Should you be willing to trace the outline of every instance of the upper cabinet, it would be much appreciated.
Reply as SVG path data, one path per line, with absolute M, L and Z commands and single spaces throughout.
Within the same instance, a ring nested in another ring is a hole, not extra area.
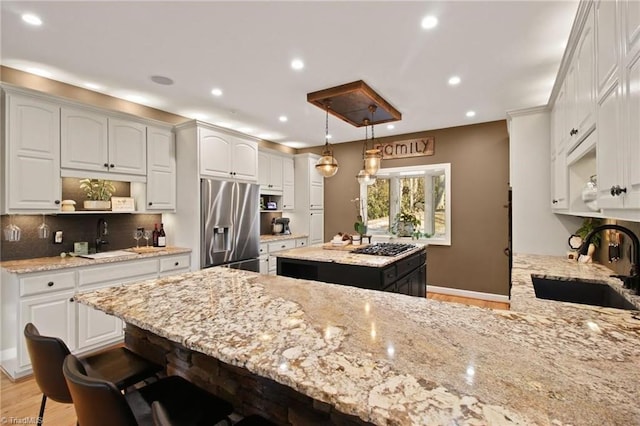
M 221 178 L 254 182 L 258 181 L 258 151 L 257 142 L 205 127 L 199 127 L 199 157 L 200 175 L 204 177 L 217 177 Z
M 37 211 L 42 212 L 58 211 L 60 207 L 61 195 L 60 162 L 60 109 L 58 105 L 33 97 L 10 93 L 5 94 L 5 118 L 3 159 L 4 179 L 3 213 L 13 213 Z
M 283 190 L 283 156 L 276 153 L 272 153 L 260 150 L 258 154 L 258 182 L 260 185 L 260 193 L 265 194 L 281 194 Z
M 283 181 L 282 210 L 293 210 L 295 207 L 295 175 L 294 162 L 293 158 L 287 157 L 283 159 Z
M 140 123 L 112 117 L 86 110 L 63 107 L 61 115 L 61 168 L 86 172 L 96 172 L 142 176 L 146 176 L 146 157 L 147 153 L 146 126 Z
M 175 141 L 173 132 L 169 129 L 147 126 L 147 179 L 146 192 L 147 210 L 173 211 L 176 207 L 176 158 Z

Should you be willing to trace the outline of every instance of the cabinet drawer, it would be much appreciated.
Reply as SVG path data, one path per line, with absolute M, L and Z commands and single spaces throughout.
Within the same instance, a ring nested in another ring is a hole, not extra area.
M 398 262 L 397 267 L 397 273 L 398 277 L 401 277 L 412 271 L 424 263 L 426 259 L 426 253 L 422 252 L 411 256 Z
M 292 249 L 296 247 L 296 241 L 294 240 L 282 240 L 284 241 L 273 242 L 268 245 L 269 254 L 271 254 L 278 251 Z
M 75 286 L 75 272 L 62 272 L 64 273 L 44 274 L 33 276 L 28 276 L 20 279 L 20 296 L 25 296 L 38 294 L 66 289 L 73 289 Z
M 268 254 L 268 249 L 269 251 L 268 244 L 266 243 L 261 243 L 259 249 L 259 255 L 264 255 Z
M 140 279 L 148 278 L 158 273 L 158 259 L 149 259 L 130 262 L 114 263 L 109 265 L 84 268 L 78 271 L 79 286 L 90 285 L 100 283 L 111 282 L 114 284 L 129 282 Z
M 166 272 L 188 268 L 190 267 L 190 255 L 180 255 L 182 256 L 177 256 L 165 258 L 160 258 L 160 273 Z
M 303 239 L 297 239 L 296 242 L 295 247 L 303 247 L 307 246 L 307 239 L 305 238 Z
M 382 286 L 383 288 L 396 281 L 397 273 L 396 269 L 396 265 L 392 265 L 392 266 L 385 268 L 382 272 Z

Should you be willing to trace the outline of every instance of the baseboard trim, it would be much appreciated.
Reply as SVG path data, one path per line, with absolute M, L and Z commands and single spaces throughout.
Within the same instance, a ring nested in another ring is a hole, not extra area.
M 510 300 L 508 296 L 504 295 L 500 295 L 491 293 L 487 293 L 465 290 L 452 288 L 427 285 L 427 293 L 437 293 L 447 295 L 463 297 L 468 298 L 477 299 L 489 301 L 510 304 Z

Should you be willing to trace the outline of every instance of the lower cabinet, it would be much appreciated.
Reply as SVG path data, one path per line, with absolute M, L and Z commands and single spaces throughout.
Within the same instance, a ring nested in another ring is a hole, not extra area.
M 190 266 L 190 253 L 99 264 L 94 266 L 75 267 L 57 271 L 17 274 L 2 270 L 2 334 L 1 361 L 2 369 L 13 379 L 21 377 L 31 372 L 31 364 L 23 333 L 25 325 L 30 322 L 34 324 L 42 334 L 61 338 L 73 353 L 79 354 L 99 349 L 122 341 L 123 335 L 123 322 L 118 318 L 88 306 L 74 302 L 73 298 L 75 293 L 101 289 L 188 271 Z
M 259 271 L 261 274 L 276 275 L 277 269 L 277 258 L 275 254 L 282 251 L 307 246 L 308 242 L 307 238 L 293 238 L 291 239 L 281 240 L 270 242 L 265 242 L 260 244 L 259 258 Z

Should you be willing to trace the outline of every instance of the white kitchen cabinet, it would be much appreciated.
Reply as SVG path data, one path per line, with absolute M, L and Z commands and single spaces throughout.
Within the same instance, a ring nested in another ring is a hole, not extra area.
M 173 132 L 169 129 L 148 126 L 147 129 L 147 177 L 146 194 L 147 210 L 160 211 L 174 211 L 176 207 L 176 149 L 174 136 Z
M 294 156 L 295 172 L 295 192 L 296 208 L 290 213 L 291 219 L 291 226 L 297 232 L 309 235 L 309 244 L 315 244 L 324 242 L 324 217 L 323 213 L 324 205 L 324 178 L 316 171 L 315 166 L 319 156 L 314 154 L 307 153 Z
M 160 258 L 160 263 L 159 276 L 161 277 L 170 275 L 174 275 L 190 271 L 190 264 L 191 256 L 188 254 L 180 254 L 182 255 L 168 256 Z
M 111 343 L 115 343 L 123 337 L 123 323 L 121 319 L 98 310 L 82 304 L 78 304 L 78 313 L 77 330 L 78 348 L 84 350 L 101 347 Z M 83 291 L 87 291 L 96 290 L 104 287 L 108 287 L 112 284 L 105 285 L 83 289 Z
M 295 209 L 295 179 L 294 162 L 293 158 L 288 157 L 283 159 L 283 182 L 282 205 L 282 210 L 291 210 Z
M 624 171 L 623 180 L 620 186 L 627 190 L 619 195 L 623 200 L 623 208 L 635 210 L 635 218 L 640 220 L 640 49 L 636 49 L 635 55 L 624 67 L 624 76 L 625 88 L 623 98 L 623 135 L 622 142 L 623 146 L 622 167 Z
M 269 243 L 268 244 L 268 265 L 269 275 L 276 275 L 277 271 L 277 253 L 283 251 L 295 248 L 296 246 L 296 239 L 288 239 L 286 240 L 281 240 Z
M 42 335 L 56 336 L 62 339 L 72 352 L 76 347 L 76 305 L 73 299 L 74 291 L 56 291 L 49 294 L 24 298 L 19 303 L 20 309 L 19 320 L 19 330 L 23 330 L 26 324 L 30 322 L 34 324 Z M 20 334 L 18 354 L 19 363 L 17 368 L 25 368 L 30 366 L 31 362 L 24 337 Z
M 2 211 L 6 213 L 35 212 L 50 212 L 59 210 L 62 195 L 60 173 L 60 108 L 55 104 L 38 98 L 11 92 L 6 93 L 4 141 L 3 175 L 5 182 Z
M 83 172 L 93 172 L 113 174 L 115 179 L 119 175 L 135 175 L 146 176 L 147 165 L 146 160 L 147 152 L 146 125 L 137 122 L 108 116 L 102 113 L 64 106 L 61 112 L 61 166 L 65 174 L 76 176 Z
M 618 39 L 618 23 L 616 18 L 617 10 L 617 2 L 608 0 L 599 0 L 594 3 L 595 11 L 596 30 L 595 45 L 597 61 L 596 70 L 597 93 L 598 99 L 602 98 L 611 86 L 612 80 L 616 79 L 620 53 Z
M 281 194 L 283 190 L 283 162 L 284 158 L 279 154 L 262 151 L 258 151 L 258 182 L 260 186 L 260 193 L 270 195 L 277 194 Z
M 269 274 L 269 260 L 268 243 L 261 243 L 259 249 L 259 274 Z
M 636 0 L 622 0 L 620 3 L 621 11 L 621 15 L 624 21 L 625 37 L 624 36 L 625 47 L 624 51 L 628 54 L 633 54 L 640 46 L 640 3 Z
M 565 210 L 568 206 L 568 199 L 567 195 L 568 189 L 568 182 L 567 178 L 568 174 L 566 163 L 567 154 L 566 149 L 568 138 L 565 131 L 566 94 L 564 86 L 560 91 L 557 98 L 551 114 L 552 130 L 552 137 L 550 150 L 551 156 L 551 208 L 555 211 Z
M 205 127 L 199 127 L 199 157 L 200 175 L 204 177 L 213 177 L 254 182 L 258 181 L 258 150 L 256 142 Z

